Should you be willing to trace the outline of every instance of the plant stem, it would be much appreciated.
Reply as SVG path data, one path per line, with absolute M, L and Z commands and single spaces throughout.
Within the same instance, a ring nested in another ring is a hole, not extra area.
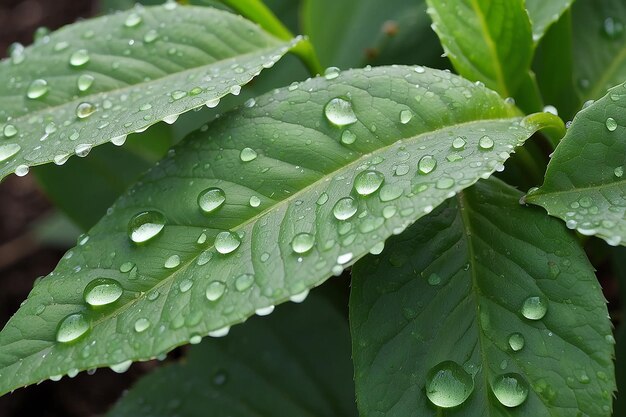
M 282 40 L 290 40 L 295 37 L 291 32 L 273 13 L 261 0 L 219 0 L 243 16 L 257 23 L 265 30 Z M 305 39 L 293 48 L 292 52 L 299 57 L 309 71 L 312 77 L 323 72 L 315 51 L 309 39 Z

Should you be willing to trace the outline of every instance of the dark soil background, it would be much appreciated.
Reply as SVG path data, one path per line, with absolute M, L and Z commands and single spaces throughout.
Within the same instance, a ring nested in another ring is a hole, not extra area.
M 23 178 L 11 176 L 0 184 L 0 329 L 5 324 L 29 293 L 35 279 L 51 272 L 64 252 L 64 248 L 47 247 L 38 242 L 31 232 L 33 223 L 52 212 L 52 205 L 39 189 L 34 178 L 30 175 Z M 18 390 L 14 393 L 0 398 L 0 417 L 85 417 L 103 415 L 111 406 L 136 379 L 154 367 L 154 363 L 148 362 L 134 365 L 123 377 L 108 370 L 99 370 L 92 376 L 82 373 L 73 379 L 64 378 L 61 382 L 55 383 L 48 381 L 36 386 Z M 35 29 L 41 26 L 55 29 L 78 19 L 95 15 L 99 9 L 96 0 L 0 0 L 0 51 L 5 51 L 12 42 L 31 43 Z M 598 275 L 608 300 L 611 312 L 617 324 L 623 320 L 618 300 L 618 288 L 616 280 L 602 255 L 597 255 L 598 242 L 592 239 L 588 248 L 593 262 L 598 268 Z

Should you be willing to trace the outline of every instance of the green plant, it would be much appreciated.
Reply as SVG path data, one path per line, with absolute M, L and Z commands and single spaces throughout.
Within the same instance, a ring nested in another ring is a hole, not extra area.
M 0 142 L 0 175 L 24 175 L 33 167 L 42 186 L 73 220 L 87 230 L 50 275 L 41 280 L 0 334 L 0 394 L 47 379 L 107 366 L 123 372 L 133 362 L 164 356 L 178 345 L 198 344 L 204 336 L 225 337 L 231 327 L 255 315 L 271 314 L 276 304 L 304 301 L 310 290 L 353 265 L 349 301 L 356 399 L 361 416 L 611 416 L 615 389 L 614 338 L 606 304 L 584 246 L 615 260 L 617 276 L 623 268 L 620 252 L 608 248 L 626 244 L 626 8 L 621 0 L 305 1 L 300 11 L 307 38 L 297 37 L 260 0 L 198 1 L 195 6 L 165 3 L 80 22 L 43 36 L 31 48 L 12 47 L 11 57 L 0 64 L 3 139 Z M 170 365 L 141 381 L 111 412 L 111 415 L 355 415 L 346 322 L 335 294 L 284 309 L 240 328 L 223 340 L 208 340 L 191 350 L 186 364 Z M 296 2 L 272 1 L 273 10 L 281 10 L 292 26 Z M 459 76 L 440 58 L 440 44 Z M 307 81 L 301 61 L 311 74 L 324 73 Z M 365 67 L 346 71 L 328 66 Z M 384 26 L 382 31 L 352 29 Z M 428 29 L 431 21 L 441 44 Z

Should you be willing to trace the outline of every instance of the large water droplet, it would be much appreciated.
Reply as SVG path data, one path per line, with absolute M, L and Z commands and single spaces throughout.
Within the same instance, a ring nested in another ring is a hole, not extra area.
M 166 220 L 164 215 L 155 211 L 145 211 L 134 216 L 130 221 L 128 227 L 128 233 L 131 240 L 136 243 L 144 243 L 156 237 L 164 228 Z
M 378 171 L 372 170 L 368 170 L 362 172 L 357 175 L 354 181 L 354 188 L 356 192 L 360 195 L 365 196 L 369 195 L 375 192 L 380 188 L 384 181 L 384 175 Z
M 607 129 L 612 132 L 616 130 L 618 126 L 618 125 L 615 119 L 611 117 L 609 117 L 608 119 L 607 117 L 605 124 Z
M 178 255 L 172 255 L 165 260 L 164 267 L 167 269 L 171 269 L 175 268 L 179 266 L 181 262 L 180 256 Z
M 431 155 L 426 155 L 420 159 L 418 163 L 418 171 L 419 173 L 424 175 L 428 174 L 434 170 L 436 170 L 435 169 L 437 165 L 437 160 Z
M 497 376 L 492 385 L 492 389 L 494 394 L 500 403 L 505 406 L 511 408 L 521 405 L 526 399 L 528 395 L 529 389 L 527 382 L 519 375 L 514 373 L 509 373 Z
M 514 333 L 509 336 L 508 341 L 510 348 L 514 351 L 519 351 L 523 348 L 525 344 L 525 340 L 522 334 L 518 333 Z
M 260 198 L 256 196 L 251 196 L 249 200 L 249 203 L 251 207 L 256 208 L 260 206 L 261 202 Z
M 464 148 L 466 144 L 466 140 L 462 137 L 458 136 L 453 140 L 452 145 L 453 149 L 458 150 L 462 149 Z
M 302 254 L 307 252 L 312 249 L 315 243 L 315 239 L 313 235 L 308 233 L 298 233 L 293 239 L 291 243 L 292 249 L 295 253 Z
M 76 51 L 70 56 L 70 65 L 75 67 L 79 67 L 84 65 L 88 63 L 90 59 L 89 52 L 85 49 L 81 49 Z
M 336 219 L 341 220 L 345 220 L 349 219 L 356 214 L 358 208 L 358 204 L 353 198 L 349 197 L 344 197 L 337 201 L 337 202 L 333 208 L 333 213 Z
M 77 84 L 79 91 L 84 92 L 90 89 L 93 84 L 95 80 L 95 77 L 89 74 L 83 74 L 78 77 Z
M 153 29 L 152 29 L 148 31 L 147 31 L 144 36 L 143 39 L 146 44 L 148 44 L 152 43 L 158 39 L 159 35 L 157 31 Z
M 91 103 L 87 102 L 81 102 L 77 107 L 75 112 L 77 117 L 81 119 L 85 119 L 91 115 L 96 111 L 96 107 Z
M 488 150 L 493 148 L 494 144 L 494 141 L 489 136 L 485 135 L 486 136 L 482 136 L 479 140 L 479 147 L 484 150 Z
M 80 313 L 76 313 L 74 314 L 70 314 L 61 321 L 57 329 L 56 340 L 61 343 L 69 343 L 78 339 L 87 333 L 90 329 L 90 324 L 84 314 Z
M 445 408 L 449 408 L 458 406 L 465 402 L 472 392 L 474 387 L 474 382 L 472 376 L 465 371 L 460 365 L 452 361 L 444 361 L 429 370 L 426 379 L 426 395 L 433 404 L 439 407 Z
M 255 160 L 257 157 L 257 152 L 252 149 L 248 147 L 245 147 L 240 153 L 240 157 L 241 161 L 245 162 L 249 162 Z
M 27 90 L 27 97 L 31 99 L 37 99 L 45 95 L 49 91 L 49 87 L 47 81 L 43 79 L 36 79 L 32 81 Z
M 544 298 L 536 296 L 534 296 L 526 299 L 523 304 L 521 311 L 522 315 L 526 318 L 530 320 L 539 320 L 543 318 L 547 312 L 548 304 Z
M 342 98 L 334 98 L 327 103 L 324 109 L 326 118 L 333 124 L 337 126 L 343 126 L 355 123 L 357 120 L 356 116 L 353 110 L 351 102 Z
M 223 205 L 226 199 L 224 191 L 219 188 L 213 187 L 205 190 L 200 193 L 198 197 L 198 204 L 200 208 L 203 212 L 208 214 L 213 212 Z
M 214 246 L 217 251 L 222 254 L 228 254 L 233 252 L 240 246 L 241 242 L 241 238 L 236 233 L 228 231 L 224 231 L 219 233 L 216 237 Z
M 21 148 L 20 145 L 16 144 L 2 144 L 4 145 L 0 145 L 0 162 L 2 162 L 10 158 L 19 152 Z
M 134 328 L 137 333 L 139 333 L 143 332 L 149 328 L 150 326 L 150 322 L 148 319 L 144 318 L 140 318 L 135 321 Z
M 407 109 L 400 111 L 400 120 L 401 124 L 408 124 L 413 117 L 413 113 L 409 110 Z
M 212 301 L 217 301 L 222 297 L 225 292 L 227 286 L 223 282 L 219 281 L 212 281 L 207 287 L 205 294 L 207 300 Z
M 86 287 L 84 293 L 84 298 L 86 303 L 92 306 L 102 306 L 111 304 L 118 300 L 123 295 L 123 289 L 120 284 L 116 280 L 105 278 L 92 280 Z
M 17 128 L 14 125 L 10 124 L 6 124 L 3 130 L 3 134 L 6 138 L 10 138 L 16 135 L 18 132 Z

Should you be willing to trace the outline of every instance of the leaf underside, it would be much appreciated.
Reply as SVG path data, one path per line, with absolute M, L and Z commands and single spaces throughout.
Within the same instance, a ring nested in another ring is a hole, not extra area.
M 142 130 L 164 119 L 171 123 L 180 114 L 208 103 L 213 107 L 225 94 L 238 94 L 240 87 L 281 58 L 298 40 L 281 42 L 239 16 L 206 7 L 174 7 L 175 3 L 137 9 L 70 25 L 48 36 L 0 63 L 0 118 L 4 123 L 0 128 L 5 139 L 0 144 L 5 147 L 0 153 L 0 178 L 15 171 L 22 176 L 30 166 L 54 162 L 59 164 L 75 153 L 84 156 L 92 147 L 112 140 L 119 145 L 125 135 Z M 15 154 L 16 144 L 20 149 Z
M 597 235 L 612 245 L 626 244 L 626 154 L 626 83 L 610 89 L 608 94 L 577 114 L 566 135 L 562 140 L 554 153 L 547 170 L 544 183 L 537 191 L 530 193 L 525 200 L 544 207 L 550 215 L 558 217 L 566 221 L 567 226 L 585 235 Z
M 479 183 L 449 200 L 429 216 L 421 219 L 401 236 L 392 238 L 381 256 L 365 258 L 354 267 L 350 305 L 357 398 L 361 416 L 455 416 L 474 417 L 497 416 L 574 417 L 582 415 L 593 417 L 609 417 L 614 383 L 611 326 L 602 292 L 584 252 L 563 225 L 536 210 L 518 205 L 520 193 L 500 181 L 490 179 Z M 468 399 L 458 407 L 439 410 L 428 401 L 425 388 L 427 371 L 443 361 L 455 361 L 473 375 L 474 389 Z M 506 373 L 516 373 L 529 383 L 529 396 L 519 407 L 505 408 L 492 393 L 495 377 Z M 547 302 L 547 313 L 540 320 L 529 320 L 520 313 L 527 297 L 541 297 Z M 521 350 L 513 351 L 508 340 L 513 333 L 520 333 L 525 341 Z
M 326 299 L 311 296 L 302 306 L 291 305 L 281 306 L 271 317 L 255 319 L 236 329 L 224 340 L 205 340 L 201 345 L 192 347 L 184 362 L 159 369 L 138 382 L 109 413 L 109 417 L 135 417 L 139 416 L 168 417 L 174 413 L 187 417 L 207 416 L 207 409 L 214 417 L 242 417 L 257 416 L 290 417 L 294 416 L 349 417 L 356 416 L 350 354 L 350 340 L 345 318 Z
M 451 196 L 500 168 L 514 148 L 537 130 L 556 121 L 550 114 L 538 114 L 524 120 L 514 116 L 514 109 L 494 92 L 451 74 L 419 67 L 382 67 L 344 72 L 331 81 L 321 77 L 258 98 L 252 107 L 230 113 L 185 140 L 114 205 L 109 212 L 60 263 L 54 272 L 37 284 L 26 302 L 0 334 L 0 393 L 73 369 L 84 369 L 155 357 L 189 341 L 194 335 L 224 334 L 228 326 L 244 321 L 249 316 L 304 293 L 380 245 L 390 234 L 396 234 Z M 121 298 L 106 308 L 88 309 L 81 293 L 96 277 L 114 279 L 125 289 Z M 159 235 L 143 246 L 132 243 L 127 230 L 132 217 L 147 210 L 161 212 L 167 223 Z M 55 343 L 56 327 L 65 316 L 80 312 L 91 322 L 91 332 L 73 344 Z M 217 211 L 205 215 L 196 202 L 200 193 L 214 186 L 224 191 L 225 201 Z M 338 115 L 326 107 L 340 97 L 352 108 L 354 124 L 340 128 L 328 122 Z M 380 189 L 368 196 L 357 195 L 354 185 L 366 170 L 385 179 Z M 228 230 L 242 243 L 229 254 L 218 253 L 214 244 L 217 234 Z M 357 212 L 347 220 L 339 221 L 333 210 L 338 200 L 351 196 Z M 295 254 L 293 238 L 302 232 L 313 238 L 309 252 Z M 430 173 L 417 173 L 418 162 L 427 154 L 438 163 Z M 209 285 L 222 285 L 225 290 L 219 300 L 209 301 L 205 295 Z M 340 141 L 354 134 L 355 141 L 347 145 Z M 452 145 L 455 139 L 465 143 L 455 151 Z
M 525 5 L 529 15 L 532 25 L 533 40 L 537 42 L 542 38 L 551 25 L 557 22 L 564 13 L 572 7 L 574 0 L 552 0 L 548 1 L 542 0 L 526 0 Z

